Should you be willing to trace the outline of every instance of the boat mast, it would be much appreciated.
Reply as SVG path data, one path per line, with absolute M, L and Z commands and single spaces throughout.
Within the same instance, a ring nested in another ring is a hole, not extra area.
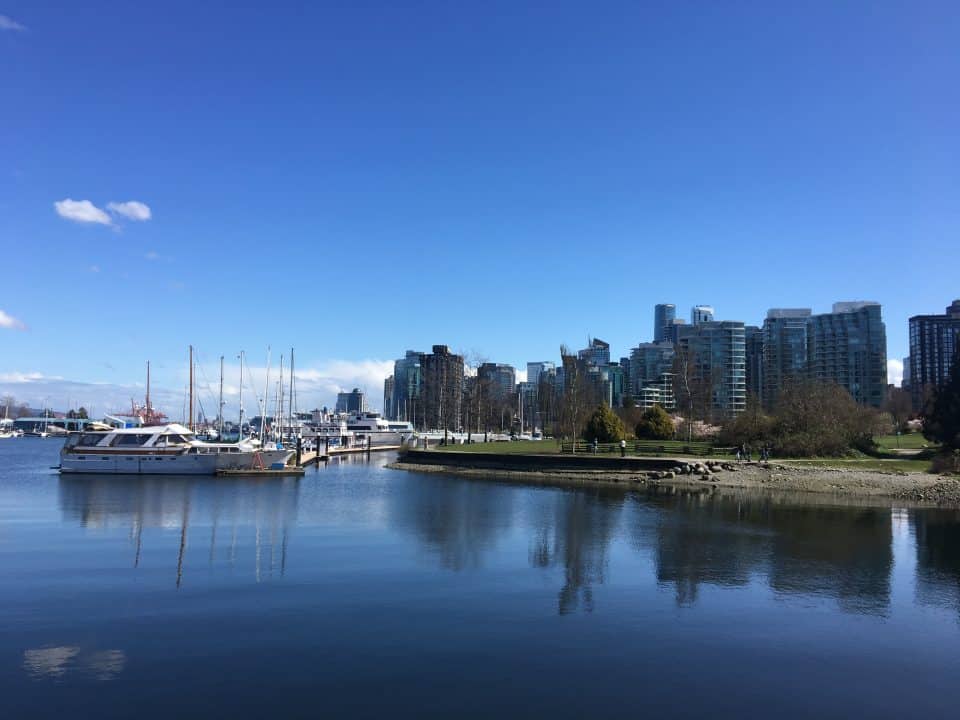
M 243 409 L 242 400 L 243 376 L 243 370 L 244 352 L 242 349 L 239 356 L 240 368 L 239 399 L 239 413 L 238 442 L 242 439 L 243 435 L 242 424 Z
M 277 414 L 277 419 L 279 423 L 279 430 L 280 432 L 279 439 L 282 443 L 283 433 L 283 414 L 284 408 L 283 397 L 283 365 L 284 358 L 281 353 L 280 364 L 279 382 L 277 394 L 278 403 Z
M 289 401 L 288 406 L 289 425 L 292 434 L 294 431 L 294 410 L 293 406 L 295 377 L 294 372 L 294 349 L 291 347 L 290 374 Z
M 222 354 L 220 360 L 220 372 L 219 395 L 219 411 L 218 415 L 219 419 L 219 426 L 218 431 L 219 435 L 219 439 L 222 443 L 223 431 L 223 412 L 224 408 L 223 395 L 223 382 L 224 360 L 224 356 Z
M 149 424 L 151 416 L 152 418 L 150 395 L 150 362 L 148 359 L 146 366 L 146 399 L 145 397 L 146 410 L 145 415 Z
M 261 407 L 260 441 L 261 446 L 264 440 L 265 434 L 266 415 L 269 399 L 268 400 L 269 386 L 269 380 L 271 360 L 271 349 L 268 345 L 268 354 L 263 399 Z
M 191 344 L 189 347 L 189 417 L 188 426 L 191 431 L 195 430 L 194 421 L 194 372 L 193 347 Z

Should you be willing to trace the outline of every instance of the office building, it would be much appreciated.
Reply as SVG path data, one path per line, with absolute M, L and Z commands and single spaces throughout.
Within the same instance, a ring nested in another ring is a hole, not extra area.
M 745 326 L 745 374 L 748 399 L 760 403 L 762 398 L 763 376 L 763 358 L 764 338 L 762 329 L 757 326 Z
M 904 382 L 909 384 L 913 405 L 916 410 L 921 410 L 929 395 L 945 383 L 960 346 L 960 300 L 955 300 L 946 310 L 943 315 L 919 315 L 909 318 L 909 336 L 910 350 L 909 363 L 904 365 Z
M 714 309 L 712 306 L 704 305 L 697 305 L 692 308 L 691 313 L 691 324 L 696 325 L 714 321 Z
M 418 420 L 422 420 L 421 397 L 422 373 L 421 363 L 425 353 L 408 350 L 404 357 L 395 361 L 394 366 L 393 400 L 391 404 L 392 415 L 387 415 L 387 419 L 406 421 L 413 423 L 415 427 L 420 427 Z
M 578 359 L 596 367 L 601 367 L 609 365 L 610 361 L 610 347 L 608 343 L 598 339 L 591 339 L 588 347 L 578 352 Z
M 676 306 L 673 304 L 657 304 L 655 307 L 654 330 L 654 342 L 662 342 L 669 339 L 669 329 L 676 318 Z
M 339 392 L 337 398 L 335 410 L 340 413 L 362 413 L 366 411 L 366 406 L 364 393 L 355 387 L 351 392 Z
M 675 389 L 679 396 L 676 400 L 680 413 L 691 413 L 696 417 L 711 421 L 717 421 L 735 416 L 743 411 L 746 405 L 745 326 L 743 322 L 733 321 L 708 321 L 680 328 L 678 349 L 678 359 L 675 365 Z
M 886 336 L 879 303 L 866 301 L 834 303 L 832 313 L 810 316 L 807 331 L 807 375 L 812 379 L 827 382 L 834 382 L 847 389 L 857 402 L 875 407 L 882 407 L 886 399 L 887 387 Z
M 775 406 L 780 392 L 789 382 L 802 379 L 807 376 L 808 364 L 808 333 L 812 311 L 808 308 L 776 308 L 768 310 L 762 332 L 762 380 L 760 396 L 765 408 L 771 409 Z
M 420 361 L 422 418 L 416 418 L 420 428 L 436 430 L 456 430 L 460 427 L 464 382 L 464 361 L 462 356 L 451 353 L 447 345 L 434 345 L 431 353 L 422 355 Z

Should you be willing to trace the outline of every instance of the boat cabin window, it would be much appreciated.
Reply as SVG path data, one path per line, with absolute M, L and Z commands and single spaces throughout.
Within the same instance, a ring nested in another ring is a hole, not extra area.
M 77 443 L 80 446 L 96 446 L 105 436 L 105 434 L 92 434 L 88 433 L 81 435 Z
M 153 436 L 150 434 L 120 434 L 122 435 L 117 435 L 111 446 L 120 447 L 142 446 Z
M 184 444 L 188 442 L 182 435 L 176 434 L 172 434 L 170 435 L 163 435 L 156 441 L 155 446 L 174 445 Z

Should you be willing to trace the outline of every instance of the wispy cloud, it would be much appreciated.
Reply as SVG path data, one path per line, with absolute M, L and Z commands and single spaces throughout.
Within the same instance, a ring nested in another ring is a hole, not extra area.
M 26 31 L 27 28 L 23 25 L 17 22 L 8 16 L 4 15 L 0 15 L 0 30 L 15 31 L 21 32 Z
M 0 328 L 5 329 L 24 330 L 26 326 L 18 319 L 8 314 L 0 308 Z
M 69 198 L 54 202 L 55 210 L 59 216 L 72 222 L 111 225 L 112 221 L 108 214 L 88 200 L 82 200 L 78 201 Z
M 107 204 L 107 209 L 114 213 L 135 221 L 148 221 L 152 216 L 152 212 L 149 206 L 139 201 L 128 201 L 126 202 L 111 202 Z
M 888 383 L 900 387 L 902 384 L 904 368 L 902 360 L 896 359 L 888 359 L 887 363 L 888 377 Z

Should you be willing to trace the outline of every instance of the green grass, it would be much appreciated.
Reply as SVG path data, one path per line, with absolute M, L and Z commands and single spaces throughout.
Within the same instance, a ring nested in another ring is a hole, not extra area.
M 823 458 L 805 459 L 786 459 L 774 458 L 771 462 L 789 465 L 835 468 L 855 470 L 894 472 L 927 472 L 930 467 L 930 460 L 859 458 L 849 459 L 845 458 L 839 459 Z
M 445 446 L 436 446 L 436 450 L 481 453 L 539 454 L 555 454 L 561 450 L 556 440 L 544 440 L 542 441 L 515 441 L 479 442 L 471 444 L 453 444 Z
M 936 444 L 929 441 L 920 433 L 912 433 L 899 436 L 893 435 L 883 436 L 875 438 L 877 445 L 884 450 L 908 449 L 914 449 L 935 448 Z

